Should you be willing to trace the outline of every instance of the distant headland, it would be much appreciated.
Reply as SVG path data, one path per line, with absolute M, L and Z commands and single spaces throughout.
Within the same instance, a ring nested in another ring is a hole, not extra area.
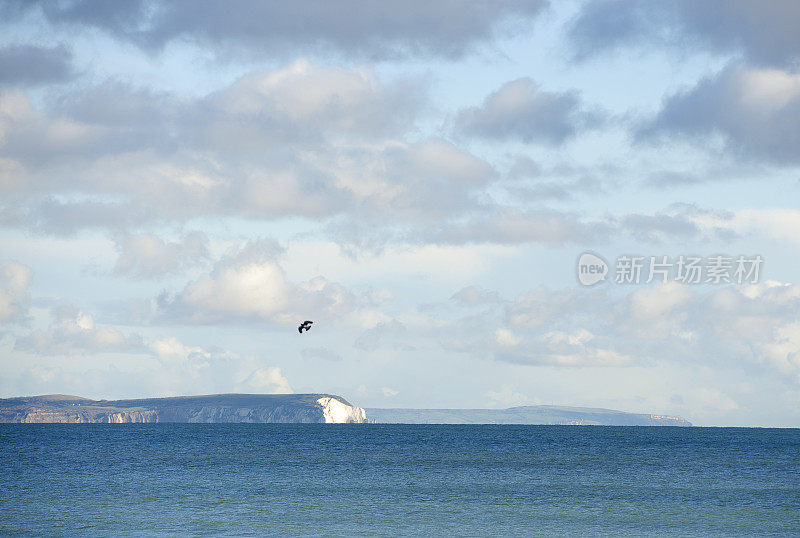
M 651 414 L 631 413 L 607 409 L 543 405 L 514 407 L 506 409 L 407 409 L 367 408 L 366 412 L 369 419 L 382 423 L 441 424 L 497 424 L 540 425 L 595 425 L 618 426 L 693 426 L 690 422 L 682 417 Z
M 324 394 L 219 394 L 214 395 L 118 400 L 94 400 L 68 395 L 49 395 L 0 399 L 0 422 L 11 423 L 146 423 L 155 422 L 200 423 L 360 423 L 366 420 L 364 410 L 351 404 L 340 396 Z
M 218 394 L 213 395 L 117 400 L 94 400 L 70 395 L 46 395 L 0 399 L 0 423 L 141 423 L 156 422 L 189 423 L 338 423 L 463 424 L 596 425 L 625 426 L 691 426 L 690 421 L 678 416 L 633 413 L 604 409 L 556 406 L 527 406 L 504 409 L 447 409 L 363 408 L 354 406 L 340 396 L 327 394 Z

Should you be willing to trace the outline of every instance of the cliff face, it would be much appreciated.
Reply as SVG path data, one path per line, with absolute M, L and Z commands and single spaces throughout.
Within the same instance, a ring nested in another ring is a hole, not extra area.
M 135 423 L 158 422 L 158 414 L 155 410 L 132 411 L 84 411 L 76 412 L 68 409 L 34 408 L 19 413 L 12 420 L 3 420 L 0 416 L 0 422 L 41 423 Z
M 132 423 L 155 422 L 227 423 L 342 423 L 363 422 L 367 419 L 364 410 L 353 406 L 341 397 L 321 394 L 303 395 L 261 395 L 230 394 L 218 395 L 132 400 L 97 401 L 67 396 L 40 396 L 0 400 L 0 422 L 51 423 Z
M 364 408 L 354 407 L 332 397 L 322 397 L 316 401 L 322 406 L 324 421 L 327 423 L 350 423 L 348 422 L 360 423 L 366 421 L 366 414 Z

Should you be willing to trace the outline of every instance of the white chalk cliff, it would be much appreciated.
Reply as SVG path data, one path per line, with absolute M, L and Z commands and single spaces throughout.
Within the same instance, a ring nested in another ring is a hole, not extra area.
M 361 423 L 366 421 L 366 414 L 363 408 L 348 405 L 332 397 L 322 397 L 317 400 L 318 404 L 322 407 L 324 419 L 324 423 Z

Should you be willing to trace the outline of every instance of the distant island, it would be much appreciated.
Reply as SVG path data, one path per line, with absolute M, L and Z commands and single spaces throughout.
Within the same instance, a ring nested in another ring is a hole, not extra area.
M 340 396 L 325 394 L 221 394 L 213 395 L 123 400 L 94 400 L 68 395 L 49 395 L 0 399 L 0 423 L 139 423 L 162 422 L 195 423 L 360 423 L 366 420 L 364 409 L 353 406 Z
M 362 408 L 354 406 L 340 396 L 324 394 L 219 394 L 213 395 L 117 400 L 94 400 L 70 395 L 46 395 L 0 399 L 0 423 L 137 423 L 160 422 L 197 423 L 366 423 L 430 424 L 608 425 L 615 426 L 691 426 L 690 422 L 679 416 L 630 413 L 606 409 L 554 406 L 527 406 L 504 409 L 448 409 Z
M 486 424 L 551 425 L 596 425 L 619 426 L 692 426 L 684 417 L 649 414 L 631 413 L 607 409 L 541 405 L 515 407 L 504 409 L 408 409 L 366 408 L 368 418 L 379 423 L 433 424 Z

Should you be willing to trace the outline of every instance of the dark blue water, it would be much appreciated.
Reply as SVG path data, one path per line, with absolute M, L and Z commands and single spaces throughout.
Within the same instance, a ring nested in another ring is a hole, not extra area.
M 615 427 L 392 425 L 163 424 L 93 425 L 1 425 L 0 435 L 0 533 L 115 535 L 230 534 L 383 535 L 416 534 L 502 535 L 517 534 L 647 535 L 653 534 L 710 535 L 800 535 L 800 430 Z

